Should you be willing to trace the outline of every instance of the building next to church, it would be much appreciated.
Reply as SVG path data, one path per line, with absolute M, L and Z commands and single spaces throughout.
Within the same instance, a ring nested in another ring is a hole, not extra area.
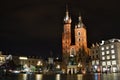
M 120 58 L 119 60 L 120 54 L 120 39 L 108 39 L 110 40 L 102 41 L 102 43 L 94 45 L 92 45 L 92 47 L 90 49 L 91 65 L 91 71 L 94 72 L 120 72 Z
M 92 44 L 92 45 L 90 49 L 90 71 L 93 72 L 100 72 L 100 51 L 99 46 L 100 46 L 97 42 L 96 44 Z
M 72 74 L 76 73 L 80 70 L 85 70 L 87 66 L 87 59 L 89 58 L 87 58 L 89 54 L 89 50 L 87 46 L 87 33 L 86 28 L 82 21 L 81 15 L 79 15 L 78 19 L 78 23 L 75 25 L 74 32 L 75 37 L 74 35 L 75 42 L 72 44 L 71 26 L 72 20 L 70 16 L 69 17 L 69 12 L 67 8 L 66 10 L 66 14 L 64 18 L 64 26 L 62 34 L 62 48 L 63 62 L 63 66 L 62 64 L 64 71 L 65 69 L 66 73 L 70 73 Z
M 101 71 L 103 72 L 107 72 L 105 71 L 110 72 L 120 72 L 120 58 L 119 60 L 120 56 L 120 40 L 118 39 L 108 39 L 110 40 L 102 41 L 102 44 L 101 42 L 99 49 L 100 47 L 100 59 L 101 63 L 100 61 L 101 65 Z

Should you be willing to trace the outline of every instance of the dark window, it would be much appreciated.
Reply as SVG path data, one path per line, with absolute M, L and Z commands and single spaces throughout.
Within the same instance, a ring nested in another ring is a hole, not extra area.
M 80 32 L 78 32 L 78 35 L 80 35 Z

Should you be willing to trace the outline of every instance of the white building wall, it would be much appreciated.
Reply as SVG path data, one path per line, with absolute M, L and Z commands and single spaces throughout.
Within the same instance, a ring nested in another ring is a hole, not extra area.
M 100 45 L 100 60 L 101 62 L 100 63 L 103 71 L 104 68 L 104 70 L 107 69 L 107 70 L 113 72 L 111 71 L 119 70 L 120 63 L 119 65 L 120 61 L 120 58 L 119 60 L 120 56 L 120 42 L 108 42 L 108 43 Z M 111 64 L 113 63 L 111 62 L 116 61 L 116 65 Z M 115 52 L 116 53 L 111 53 L 111 50 L 114 50 Z M 115 55 L 115 59 L 112 59 L 112 56 Z M 102 55 L 102 52 L 105 52 L 105 54 L 106 55 Z M 115 45 L 114 46 L 112 49 L 111 45 Z M 103 56 L 106 58 L 103 60 Z M 110 59 L 109 57 L 110 55 Z M 103 64 L 104 62 L 104 66 Z M 108 47 L 109 47 L 109 48 L 108 49 Z M 116 68 L 118 69 L 115 69 Z

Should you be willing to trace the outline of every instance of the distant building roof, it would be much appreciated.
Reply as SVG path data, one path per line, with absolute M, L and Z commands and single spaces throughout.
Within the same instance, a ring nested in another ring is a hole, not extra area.
M 112 38 L 114 39 L 105 40 L 107 41 L 102 40 L 102 43 L 99 44 L 102 45 L 113 43 L 116 42 L 120 42 L 120 39 L 118 39 Z

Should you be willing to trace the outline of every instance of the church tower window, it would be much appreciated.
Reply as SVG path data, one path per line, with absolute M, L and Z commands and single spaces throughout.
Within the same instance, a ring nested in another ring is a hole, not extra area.
M 79 37 L 80 36 L 80 32 L 78 32 Z

